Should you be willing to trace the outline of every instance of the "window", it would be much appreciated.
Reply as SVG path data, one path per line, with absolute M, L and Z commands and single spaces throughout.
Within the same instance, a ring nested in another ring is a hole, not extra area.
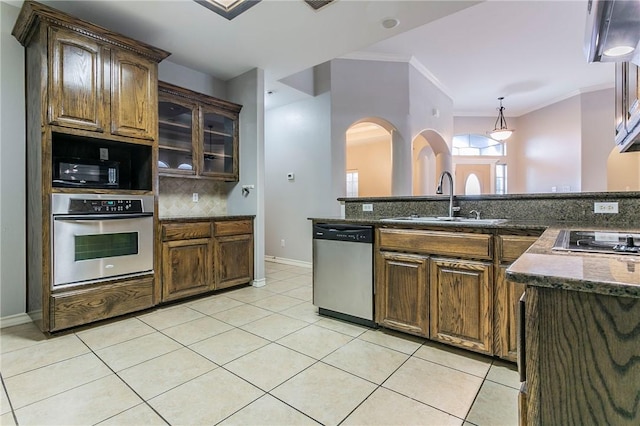
M 463 135 L 458 135 L 453 137 L 453 147 L 452 154 L 462 156 L 506 156 L 506 144 L 500 142 L 482 135 L 468 134 Z
M 358 170 L 352 170 L 351 171 L 347 171 L 346 176 L 346 197 L 358 197 Z
M 496 164 L 495 175 L 495 194 L 507 194 L 507 180 L 506 182 L 507 164 Z
M 490 164 L 496 169 L 491 171 L 495 174 L 494 184 L 495 188 L 495 194 L 507 194 L 507 166 L 506 162 L 507 148 L 507 144 L 482 135 L 474 134 L 461 134 L 453 137 L 452 142 L 452 151 L 454 164 Z M 465 190 L 470 194 L 468 191 L 475 190 L 467 186 L 473 183 L 467 181 Z
M 465 185 L 465 195 L 481 195 L 481 187 L 479 179 L 475 173 L 471 173 L 467 178 Z

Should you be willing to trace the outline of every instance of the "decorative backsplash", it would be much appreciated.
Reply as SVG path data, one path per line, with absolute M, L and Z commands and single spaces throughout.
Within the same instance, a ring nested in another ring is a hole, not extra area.
M 160 177 L 159 182 L 158 212 L 159 218 L 194 217 L 221 215 L 227 215 L 227 196 L 224 182 L 220 182 L 208 180 Z M 198 193 L 198 202 L 193 202 L 193 193 Z

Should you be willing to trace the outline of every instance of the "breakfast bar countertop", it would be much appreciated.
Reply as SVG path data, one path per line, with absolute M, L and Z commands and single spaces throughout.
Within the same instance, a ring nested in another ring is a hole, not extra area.
M 586 253 L 563 251 L 556 251 L 552 249 L 559 233 L 563 228 L 553 226 L 548 228 L 534 244 L 507 269 L 507 277 L 513 281 L 533 286 L 578 291 L 607 295 L 640 298 L 640 255 Z M 590 227 L 571 227 L 577 229 Z

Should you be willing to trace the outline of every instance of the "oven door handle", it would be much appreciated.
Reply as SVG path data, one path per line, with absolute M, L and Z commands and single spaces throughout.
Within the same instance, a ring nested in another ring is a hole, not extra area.
M 149 212 L 147 213 L 123 214 L 117 214 L 79 215 L 60 215 L 54 216 L 54 220 L 69 221 L 102 221 L 106 220 L 129 219 L 149 217 L 153 217 L 153 213 Z

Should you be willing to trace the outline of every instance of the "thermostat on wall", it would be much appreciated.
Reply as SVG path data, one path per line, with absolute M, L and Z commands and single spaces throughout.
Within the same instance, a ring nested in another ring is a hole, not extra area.
M 287 180 L 292 181 L 295 179 L 295 174 L 293 172 L 289 172 L 288 174 L 287 172 Z

